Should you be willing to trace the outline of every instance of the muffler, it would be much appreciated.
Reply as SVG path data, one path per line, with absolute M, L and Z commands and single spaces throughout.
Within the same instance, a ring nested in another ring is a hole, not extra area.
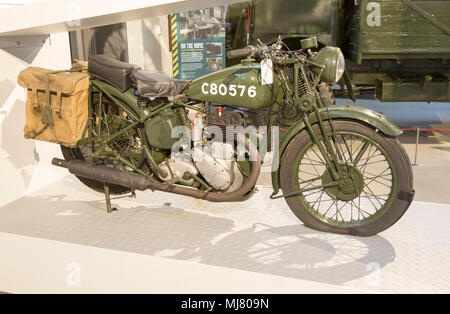
M 52 164 L 59 167 L 67 168 L 71 174 L 82 177 L 109 184 L 117 185 L 129 188 L 132 190 L 137 190 L 142 191 L 147 190 L 150 180 L 144 176 L 117 168 L 109 167 L 102 165 L 95 165 L 82 160 L 75 160 L 67 161 L 57 158 L 53 158 Z

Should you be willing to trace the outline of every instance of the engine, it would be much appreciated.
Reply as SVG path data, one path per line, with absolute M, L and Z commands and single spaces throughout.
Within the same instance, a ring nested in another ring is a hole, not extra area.
M 243 129 L 244 125 L 244 119 L 241 113 L 229 110 L 223 111 L 219 108 L 207 114 L 197 113 L 190 115 L 192 128 L 191 133 L 193 145 L 190 150 L 183 151 L 171 156 L 160 164 L 160 168 L 168 174 L 166 177 L 159 176 L 163 181 L 169 181 L 177 177 L 181 178 L 187 173 L 200 177 L 217 191 L 228 192 L 232 192 L 240 188 L 244 180 L 244 176 L 241 172 L 233 139 L 236 133 Z
M 215 189 L 220 191 L 231 192 L 237 190 L 242 184 L 243 180 L 243 176 L 240 170 L 236 159 L 233 145 L 226 143 L 212 140 L 203 145 L 194 146 L 194 162 L 204 179 Z

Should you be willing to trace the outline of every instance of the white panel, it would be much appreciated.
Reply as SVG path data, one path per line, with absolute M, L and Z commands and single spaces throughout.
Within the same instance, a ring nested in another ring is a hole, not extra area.
M 145 0 L 112 1 L 108 0 L 80 0 L 76 1 L 70 0 L 48 0 L 8 9 L 0 10 L 0 35 L 26 35 L 56 33 L 83 28 L 87 28 L 165 15 L 205 7 L 212 7 L 220 5 L 240 2 L 243 0 L 155 0 L 151 1 Z
M 139 65 L 146 70 L 162 72 L 172 74 L 171 55 L 169 48 L 168 21 L 167 16 L 162 16 L 135 21 L 127 22 L 127 34 L 128 46 L 129 62 L 135 64 Z
M 61 154 L 58 145 L 23 139 L 23 129 L 25 122 L 25 109 L 26 93 L 24 89 L 17 85 L 17 77 L 20 72 L 30 65 L 55 69 L 61 69 L 70 68 L 71 61 L 68 37 L 67 33 L 52 34 L 42 47 L 25 47 L 9 52 L 0 49 L 0 65 L 2 69 L 0 73 L 0 174 L 0 205 L 5 204 L 21 196 L 28 191 L 33 191 L 58 179 L 66 173 L 63 169 L 56 169 L 49 164 L 52 158 Z M 23 61 L 31 58 L 30 62 Z

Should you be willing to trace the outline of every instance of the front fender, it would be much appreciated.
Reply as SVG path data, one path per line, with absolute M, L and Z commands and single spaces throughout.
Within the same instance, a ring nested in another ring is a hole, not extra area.
M 323 120 L 329 120 L 330 115 L 333 120 L 355 120 L 369 125 L 377 129 L 386 135 L 396 137 L 402 134 L 402 132 L 397 126 L 382 115 L 371 110 L 362 107 L 349 105 L 345 105 L 343 106 L 333 106 L 328 108 L 329 116 L 326 108 L 319 109 L 320 115 Z M 300 132 L 305 128 L 303 121 L 299 121 L 287 130 L 280 143 L 278 153 L 278 161 L 281 162 L 281 157 L 290 141 Z M 279 192 L 279 167 L 277 167 L 275 171 L 272 172 L 272 182 L 275 195 Z M 316 116 L 314 113 L 310 115 L 310 121 L 312 125 L 316 124 L 318 121 Z

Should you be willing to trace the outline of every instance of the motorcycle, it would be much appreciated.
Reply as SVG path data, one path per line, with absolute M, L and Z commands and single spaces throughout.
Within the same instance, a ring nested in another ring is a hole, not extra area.
M 105 194 L 108 212 L 112 212 L 110 195 L 149 190 L 174 193 L 213 202 L 237 202 L 247 200 L 257 191 L 256 183 L 261 170 L 262 158 L 266 152 L 271 152 L 273 158 L 272 171 L 273 199 L 284 198 L 292 211 L 306 226 L 320 231 L 361 236 L 372 236 L 388 228 L 401 218 L 411 204 L 414 195 L 412 169 L 408 156 L 396 137 L 402 133 L 400 129 L 381 115 L 367 109 L 351 105 L 338 106 L 328 104 L 320 89 L 336 83 L 344 76 L 345 60 L 340 48 L 330 47 L 318 48 L 317 39 L 303 39 L 300 50 L 292 51 L 285 46 L 280 38 L 274 45 L 261 44 L 229 52 L 228 57 L 244 58 L 239 64 L 191 81 L 176 80 L 164 74 L 137 70 L 135 66 L 100 56 L 90 57 L 88 69 L 90 75 L 89 102 L 89 118 L 86 137 L 78 142 L 76 147 L 61 146 L 64 159 L 54 159 L 53 164 L 67 169 L 89 188 Z

